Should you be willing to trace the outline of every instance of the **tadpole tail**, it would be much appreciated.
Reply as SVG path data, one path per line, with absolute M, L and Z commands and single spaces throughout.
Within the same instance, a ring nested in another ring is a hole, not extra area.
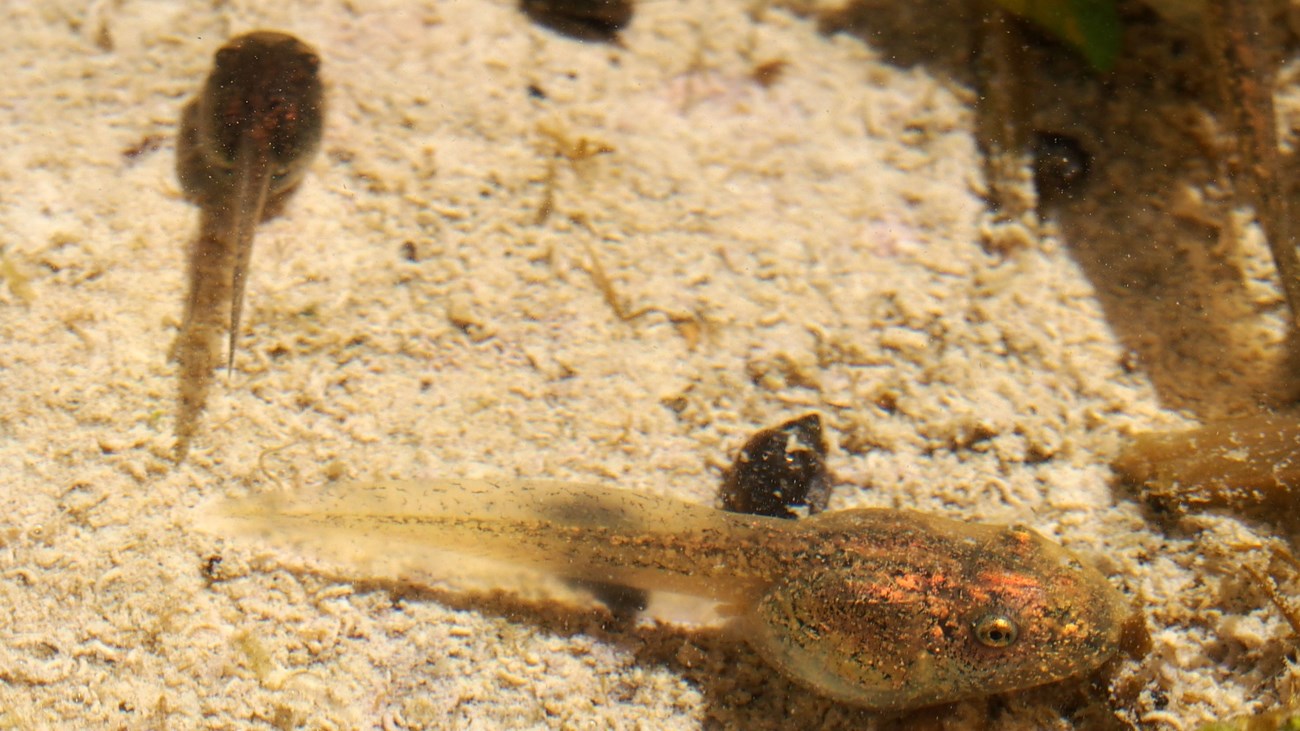
M 177 463 L 183 461 L 198 427 L 219 361 L 223 329 L 228 333 L 228 373 L 233 365 L 245 283 L 251 253 L 254 229 L 260 220 L 267 199 L 270 174 L 265 151 L 265 143 L 247 134 L 238 151 L 233 187 L 229 195 L 208 200 L 201 208 L 199 233 L 190 248 L 188 259 L 189 287 L 183 324 L 173 349 L 173 358 L 178 362 L 180 375 L 179 401 L 175 428 L 176 442 L 172 454 Z
M 230 319 L 229 324 L 227 374 L 232 372 L 243 305 L 246 281 L 253 245 L 253 231 L 262 218 L 268 196 L 270 177 L 269 152 L 267 143 L 261 135 L 249 133 L 242 136 L 236 160 L 236 184 L 233 199 L 226 214 L 230 217 L 228 230 L 234 255 L 234 265 L 231 275 Z
M 179 398 L 174 432 L 176 439 L 173 449 L 173 459 L 178 464 L 184 461 L 188 453 L 190 444 L 198 430 L 199 417 L 204 409 L 213 377 L 214 350 L 207 341 L 212 340 L 207 331 L 186 328 L 179 335 L 175 350 L 180 372 L 179 387 Z
M 191 442 L 197 431 L 221 352 L 222 337 L 227 323 L 227 305 L 232 299 L 230 274 L 235 263 L 227 212 L 216 206 L 206 206 L 201 209 L 198 235 L 189 246 L 187 271 L 188 289 L 183 322 L 172 349 L 172 359 L 178 363 L 179 397 L 175 427 L 174 459 L 178 463 L 184 460 Z
M 566 577 L 653 590 L 664 590 L 730 601 L 751 596 L 770 582 L 772 561 L 750 559 L 779 551 L 789 524 L 774 518 L 735 515 L 667 497 L 597 485 L 539 480 L 486 480 L 383 481 L 334 485 L 289 496 L 272 494 L 219 502 L 206 512 L 204 528 L 218 534 L 243 533 L 289 542 L 337 560 L 366 563 L 377 557 L 416 556 L 433 549 L 524 565 Z

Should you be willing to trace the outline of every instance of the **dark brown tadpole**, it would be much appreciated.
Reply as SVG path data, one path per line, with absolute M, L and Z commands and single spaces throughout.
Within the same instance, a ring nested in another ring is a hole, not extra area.
M 520 6 L 522 12 L 535 22 L 552 30 L 579 40 L 590 40 L 606 42 L 617 42 L 617 33 L 631 21 L 634 5 L 633 0 L 522 0 Z
M 319 147 L 324 109 L 319 57 L 312 48 L 289 34 L 258 30 L 233 39 L 217 51 L 211 71 L 198 95 L 183 107 L 177 147 L 177 174 L 186 197 L 200 207 L 200 230 L 188 253 L 188 288 L 182 327 L 172 351 L 180 370 L 180 399 L 176 427 L 175 459 L 183 459 L 193 438 L 220 355 L 222 334 L 227 334 L 227 368 L 232 368 L 255 229 L 269 211 L 276 210 L 301 179 Z
M 1082 188 L 1086 181 L 1091 167 L 1091 157 L 1078 140 L 1072 136 L 1048 132 L 1037 131 L 1033 134 L 1030 146 L 1033 158 L 1032 166 L 1034 183 L 1040 200 L 1049 202 L 1072 197 Z
M 806 506 L 811 514 L 825 509 L 829 496 L 829 488 L 824 459 L 826 451 L 820 416 L 812 413 L 757 433 L 743 448 L 725 478 L 719 495 L 723 509 L 732 512 L 789 519 L 798 517 L 797 509 Z

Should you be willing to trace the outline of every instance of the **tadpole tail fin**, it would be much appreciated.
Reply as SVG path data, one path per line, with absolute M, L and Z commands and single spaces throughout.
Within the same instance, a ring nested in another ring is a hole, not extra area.
M 236 190 L 228 215 L 232 217 L 229 225 L 230 243 L 234 248 L 235 262 L 231 279 L 232 293 L 229 324 L 227 377 L 233 369 L 247 278 L 252 251 L 254 230 L 262 218 L 267 201 L 271 174 L 267 142 L 258 134 L 245 134 L 241 140 L 236 162 Z
M 207 531 L 223 534 L 240 533 L 298 545 L 333 559 L 363 564 L 404 554 L 419 562 L 421 553 L 429 549 L 517 564 L 573 578 L 722 599 L 748 596 L 771 580 L 765 570 L 746 561 L 739 546 L 776 545 L 775 535 L 789 528 L 784 520 L 731 514 L 668 497 L 598 485 L 548 480 L 473 480 L 382 481 L 334 485 L 296 495 L 258 495 L 221 502 L 208 511 Z

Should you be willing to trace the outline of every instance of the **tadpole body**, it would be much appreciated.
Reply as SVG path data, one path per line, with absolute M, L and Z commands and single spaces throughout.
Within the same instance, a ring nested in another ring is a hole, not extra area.
M 200 229 L 188 252 L 188 288 L 182 326 L 172 353 L 179 364 L 180 386 L 175 452 L 178 461 L 184 458 L 196 430 L 220 355 L 223 333 L 228 344 L 227 367 L 232 368 L 251 257 L 254 229 L 297 186 L 320 146 L 324 108 L 319 57 L 311 47 L 291 35 L 272 31 L 255 31 L 232 39 L 216 52 L 212 69 L 197 96 L 184 106 L 177 146 L 177 174 L 186 197 L 200 207 Z

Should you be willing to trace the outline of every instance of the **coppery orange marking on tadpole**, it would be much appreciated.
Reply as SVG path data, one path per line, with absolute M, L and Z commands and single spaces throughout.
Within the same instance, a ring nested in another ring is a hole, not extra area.
M 850 582 L 849 585 L 854 594 L 861 596 L 865 603 L 895 604 L 912 603 L 921 601 L 921 596 L 915 591 L 896 583 L 885 584 L 870 582 Z
M 1044 590 L 1041 581 L 1036 577 L 1027 574 L 1015 572 L 984 572 L 978 575 L 978 580 L 982 586 L 991 588 L 1021 596 L 1041 594 Z

